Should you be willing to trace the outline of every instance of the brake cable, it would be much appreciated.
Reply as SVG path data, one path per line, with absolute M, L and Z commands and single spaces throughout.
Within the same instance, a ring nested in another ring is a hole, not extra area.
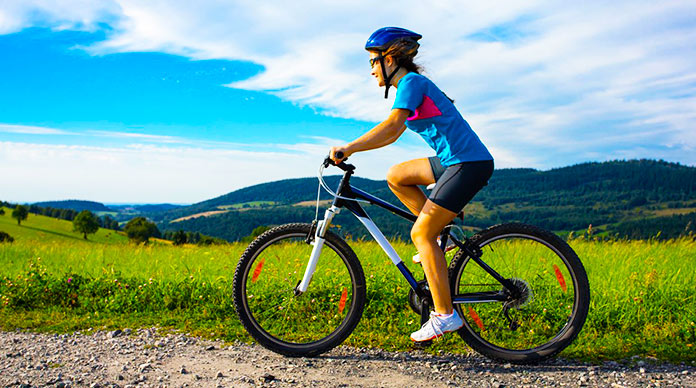
M 325 168 L 323 162 L 319 169 L 318 175 L 318 179 L 321 187 L 322 187 L 330 194 L 335 198 L 343 199 L 345 200 L 358 202 L 369 203 L 371 202 L 365 200 L 353 198 L 344 197 L 337 194 L 330 189 L 326 184 L 323 178 L 323 171 Z M 317 199 L 317 214 L 318 216 L 319 197 Z

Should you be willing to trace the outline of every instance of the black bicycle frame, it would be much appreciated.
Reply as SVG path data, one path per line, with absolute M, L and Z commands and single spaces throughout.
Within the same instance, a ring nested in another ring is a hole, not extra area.
M 519 292 L 516 286 L 512 284 L 509 280 L 504 278 L 482 260 L 480 250 L 466 238 L 463 243 L 447 232 L 449 228 L 445 228 L 441 236 L 441 247 L 444 251 L 448 237 L 485 271 L 500 283 L 506 291 L 477 292 L 453 295 L 451 300 L 456 304 L 468 303 L 501 302 L 508 300 Z M 350 185 L 350 178 L 353 174 L 354 167 L 343 162 L 336 166 L 345 171 L 341 179 L 332 205 L 338 208 L 346 208 L 359 219 L 371 220 L 369 216 L 358 202 L 349 199 L 360 199 L 387 210 L 414 223 L 417 219 L 417 216 L 390 203 Z M 403 262 L 401 260 L 396 266 L 419 298 L 430 298 Z M 339 197 L 350 198 L 345 199 Z

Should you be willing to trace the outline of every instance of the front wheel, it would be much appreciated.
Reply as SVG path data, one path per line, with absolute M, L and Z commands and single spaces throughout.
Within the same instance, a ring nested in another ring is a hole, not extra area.
M 513 296 L 475 261 L 460 251 L 454 257 L 450 266 L 450 285 L 454 296 L 476 292 L 499 293 L 509 296 L 502 302 L 471 303 L 454 305 L 464 322 L 464 327 L 458 331 L 462 337 L 473 349 L 490 358 L 515 363 L 532 363 L 551 357 L 567 347 L 578 335 L 588 314 L 590 296 L 588 279 L 582 263 L 567 243 L 552 233 L 530 225 L 513 223 L 494 226 L 475 235 L 470 240 L 482 250 L 481 260 L 516 286 L 518 292 Z
M 306 292 L 299 294 L 294 291 L 302 279 L 313 247 L 306 240 L 312 226 L 308 224 L 287 224 L 268 230 L 252 242 L 244 252 L 235 271 L 234 282 L 234 298 L 236 310 L 241 322 L 254 339 L 271 351 L 290 356 L 313 356 L 327 351 L 343 342 L 352 332 L 361 318 L 366 299 L 365 280 L 362 268 L 354 252 L 340 237 L 328 231 L 314 274 Z

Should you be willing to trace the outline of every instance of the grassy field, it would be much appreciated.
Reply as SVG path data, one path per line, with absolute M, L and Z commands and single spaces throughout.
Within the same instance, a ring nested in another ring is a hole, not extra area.
M 220 209 L 226 210 L 230 209 L 251 208 L 253 208 L 268 205 L 270 206 L 276 204 L 276 202 L 272 201 L 249 201 L 251 202 L 238 203 L 230 205 L 217 206 Z
M 165 328 L 179 328 L 199 335 L 250 341 L 235 315 L 231 296 L 234 267 L 245 246 L 241 244 L 204 247 L 190 246 L 177 247 L 161 244 L 138 246 L 125 243 L 125 237 L 103 230 L 86 241 L 71 230 L 71 223 L 32 215 L 18 227 L 6 210 L 6 215 L 0 217 L 0 229 L 15 237 L 15 243 L 0 244 L 0 325 L 5 329 L 24 328 L 41 331 L 61 332 L 89 328 L 141 327 L 155 325 Z M 565 357 L 586 360 L 623 359 L 636 355 L 672 361 L 696 362 L 696 242 L 686 239 L 665 242 L 647 241 L 598 242 L 577 239 L 570 242 L 583 261 L 590 279 L 592 298 L 589 318 L 578 339 L 561 354 Z M 361 322 L 346 343 L 357 346 L 379 347 L 390 350 L 406 350 L 410 348 L 409 333 L 418 328 L 419 317 L 409 309 L 406 298 L 409 286 L 374 242 L 349 242 L 365 268 L 368 304 Z M 467 352 L 467 347 L 458 336 L 452 335 L 430 347 L 430 351 Z M 404 258 L 410 258 L 416 251 L 410 244 L 394 242 L 395 249 Z M 407 259 L 407 263 L 415 274 L 420 271 Z
M 30 241 L 45 242 L 54 241 L 77 240 L 84 240 L 82 234 L 73 231 L 73 226 L 72 222 L 30 213 L 27 219 L 23 221 L 18 225 L 16 219 L 11 218 L 12 209 L 4 207 L 5 214 L 0 216 L 0 231 L 4 231 L 14 238 L 19 243 Z M 128 239 L 124 234 L 115 232 L 107 229 L 101 229 L 95 234 L 88 235 L 89 242 L 106 243 L 127 243 Z

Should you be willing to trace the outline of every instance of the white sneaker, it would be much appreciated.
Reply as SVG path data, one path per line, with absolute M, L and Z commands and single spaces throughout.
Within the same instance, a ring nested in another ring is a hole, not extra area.
M 448 241 L 447 246 L 446 246 L 444 251 L 445 253 L 455 248 L 457 246 L 450 240 L 452 239 L 448 239 Z M 417 264 L 421 262 L 421 259 L 419 253 L 418 253 L 412 257 L 413 262 Z M 437 243 L 440 247 L 441 239 L 438 235 L 437 239 Z
M 416 342 L 428 341 L 441 336 L 446 333 L 458 330 L 463 326 L 463 322 L 455 309 L 452 315 L 446 318 L 435 312 L 430 312 L 430 318 L 421 328 L 421 329 L 411 334 L 410 338 Z

